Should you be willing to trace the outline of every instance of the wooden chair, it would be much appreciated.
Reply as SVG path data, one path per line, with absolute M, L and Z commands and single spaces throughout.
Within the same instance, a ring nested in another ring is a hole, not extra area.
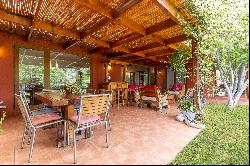
M 65 123 L 64 119 L 60 116 L 55 113 L 51 113 L 43 114 L 35 116 L 31 116 L 28 112 L 28 109 L 22 96 L 23 95 L 19 95 L 15 94 L 16 101 L 20 111 L 23 117 L 25 124 L 22 140 L 21 144 L 21 148 L 23 148 L 24 142 L 26 135 L 29 135 L 29 131 L 32 136 L 32 140 L 30 150 L 28 162 L 30 163 L 32 159 L 33 147 L 34 147 L 36 130 L 39 128 L 40 128 L 63 122 Z M 64 130 L 64 140 L 66 141 L 66 133 L 65 131 L 67 130 Z M 66 126 L 64 123 L 64 127 Z M 66 146 L 66 142 L 64 142 L 65 144 Z
M 150 88 L 144 87 L 146 88 L 141 89 L 139 93 L 140 93 L 140 104 L 142 108 L 146 102 L 147 103 L 153 105 L 157 108 L 157 110 L 161 111 L 163 107 L 168 106 L 167 98 L 162 95 L 161 96 L 160 90 L 156 87 Z
M 96 95 L 89 95 L 81 96 L 80 105 L 80 109 L 76 116 L 71 117 L 70 122 L 69 122 L 72 126 L 74 128 L 73 131 L 74 152 L 74 163 L 76 163 L 76 134 L 78 131 L 82 131 L 86 129 L 90 129 L 94 126 L 100 125 L 103 124 L 105 125 L 106 139 L 106 143 L 108 148 L 108 132 L 109 118 L 110 94 L 98 94 Z

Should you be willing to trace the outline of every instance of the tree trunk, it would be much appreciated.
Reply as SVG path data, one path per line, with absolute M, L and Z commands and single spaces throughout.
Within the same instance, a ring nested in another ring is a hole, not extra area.
M 229 76 L 227 75 L 225 75 L 225 73 L 220 64 L 220 56 L 221 55 L 217 54 L 217 60 L 216 58 L 217 67 L 221 73 L 222 79 L 224 82 L 225 88 L 228 95 L 227 106 L 230 110 L 234 108 L 238 103 L 240 99 L 241 96 L 246 89 L 248 85 L 248 79 L 246 79 L 246 74 L 248 70 L 247 68 L 246 70 L 246 64 L 242 64 L 240 65 L 240 69 L 238 68 L 235 69 L 236 71 L 233 70 L 232 65 L 229 65 L 227 69 L 229 70 L 227 71 L 231 71 Z M 231 79 L 227 79 L 230 78 L 231 76 Z M 239 77 L 238 75 L 239 72 Z

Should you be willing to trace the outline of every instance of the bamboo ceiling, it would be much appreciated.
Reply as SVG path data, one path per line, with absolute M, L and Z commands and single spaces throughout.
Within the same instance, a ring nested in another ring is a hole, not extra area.
M 0 31 L 16 34 L 22 37 L 27 41 L 33 38 L 46 40 L 59 45 L 64 49 L 72 47 L 79 47 L 90 54 L 101 53 L 105 54 L 110 59 L 122 61 L 130 63 L 136 63 L 144 65 L 151 65 L 162 66 L 166 65 L 167 58 L 178 46 L 187 47 L 182 41 L 188 40 L 180 28 L 176 17 L 176 12 L 190 20 L 192 20 L 190 13 L 185 9 L 183 0 L 21 0 L 0 0 Z

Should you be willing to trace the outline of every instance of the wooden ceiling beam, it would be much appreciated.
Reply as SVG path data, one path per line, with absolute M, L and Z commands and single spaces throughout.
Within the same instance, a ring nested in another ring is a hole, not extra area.
M 31 38 L 33 30 L 33 27 L 35 23 L 38 19 L 38 15 L 42 4 L 42 0 L 37 0 L 34 8 L 33 14 L 33 18 L 31 23 L 31 27 L 29 28 L 28 37 L 27 35 L 27 40 L 29 40 Z
M 177 13 L 178 14 L 180 14 L 176 8 L 170 0 L 153 0 L 153 2 L 165 12 L 168 13 L 168 14 L 172 20 L 178 23 Z
M 118 20 L 118 23 L 142 35 L 146 35 L 146 29 L 141 25 L 130 19 L 129 19 L 122 15 L 123 13 L 137 4 L 142 0 L 130 0 L 122 5 L 117 9 L 115 10 L 111 9 L 104 5 L 99 1 L 95 0 L 84 0 L 86 1 L 79 0 L 75 0 L 75 1 L 84 6 L 96 12 L 101 14 L 106 17 L 107 18 L 105 18 L 99 22 L 99 24 L 89 30 L 87 30 L 80 35 L 81 37 L 81 39 L 83 39 L 91 35 L 95 32 L 99 30 L 104 26 L 108 25 L 111 22 L 115 20 Z M 69 48 L 77 44 L 75 43 L 72 44 L 67 46 L 66 47 L 65 49 Z
M 131 48 L 131 53 L 133 53 L 143 51 L 148 50 L 153 48 L 163 46 L 157 42 L 153 42 L 155 43 L 151 43 L 144 46 L 132 49 Z M 165 44 L 166 45 L 167 45 L 180 42 L 187 40 L 187 39 L 186 35 L 181 35 L 167 39 L 164 40 Z
M 97 0 L 73 0 L 76 2 L 83 6 L 84 6 L 98 13 L 99 13 L 104 16 L 110 19 L 113 19 L 113 13 L 112 9 L 108 8 L 106 7 L 108 6 L 106 6 L 99 1 Z
M 146 57 L 156 56 L 159 55 L 166 54 L 170 54 L 174 51 L 173 50 L 169 48 L 167 49 L 159 50 L 146 53 L 145 54 Z
M 132 54 L 133 53 L 143 51 L 157 47 L 163 46 L 157 42 L 153 42 L 155 43 L 151 43 L 144 46 L 131 49 Z
M 126 43 L 128 43 L 135 40 L 140 38 L 144 36 L 142 35 L 137 33 L 133 33 L 121 39 L 116 42 L 110 44 L 112 48 L 113 47 L 114 47 L 122 45 Z
M 153 34 L 154 33 L 158 32 L 162 30 L 170 28 L 174 26 L 178 25 L 176 22 L 171 19 L 167 19 L 167 20 L 160 22 L 152 26 L 147 28 L 146 30 L 146 34 L 149 35 Z
M 164 46 L 165 44 L 165 39 L 160 36 L 153 34 L 151 35 L 153 40 L 158 43 Z
M 157 24 L 146 29 L 146 35 L 151 35 L 156 32 L 161 31 L 161 30 L 170 28 L 174 26 L 179 25 L 177 23 L 170 19 L 166 20 Z M 110 43 L 111 48 L 113 47 L 122 45 L 138 39 L 144 37 L 143 35 L 137 33 L 133 33 L 113 43 Z
M 110 45 L 106 42 L 98 39 L 93 36 L 89 36 L 87 39 L 87 43 L 89 41 L 94 43 L 102 47 L 106 48 L 110 48 Z
M 28 19 L 24 17 L 15 15 L 8 13 L 5 11 L 1 9 L 0 10 L 0 19 L 3 20 L 16 23 L 17 24 L 23 25 L 23 26 L 27 27 L 31 26 L 31 19 Z

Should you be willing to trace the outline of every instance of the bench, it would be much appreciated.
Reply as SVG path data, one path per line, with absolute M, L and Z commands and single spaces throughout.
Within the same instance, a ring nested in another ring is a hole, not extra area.
M 154 107 L 159 111 L 161 111 L 163 107 L 168 107 L 168 103 L 167 96 L 161 95 L 160 91 L 157 87 L 153 86 L 154 87 L 150 86 L 149 87 L 145 86 L 144 88 L 139 91 L 140 98 L 139 99 L 139 104 L 142 108 L 144 105 L 145 104 L 149 104 Z

